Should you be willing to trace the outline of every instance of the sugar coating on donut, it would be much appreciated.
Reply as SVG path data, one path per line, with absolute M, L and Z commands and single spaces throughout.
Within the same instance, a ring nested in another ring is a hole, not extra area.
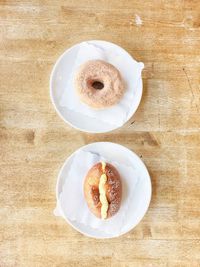
M 81 101 L 89 106 L 93 108 L 100 109 L 106 108 L 114 105 L 118 103 L 122 98 L 125 91 L 125 83 L 122 78 L 120 72 L 111 64 L 102 60 L 90 60 L 80 66 L 76 74 L 75 73 L 74 83 L 77 93 Z
M 109 173 L 108 182 L 108 183 L 110 187 L 108 190 L 110 197 L 110 203 L 108 212 L 111 214 L 115 214 L 118 211 L 120 203 L 121 200 L 118 197 L 119 192 L 121 189 L 121 182 L 120 180 L 116 180 L 115 177 L 116 175 L 115 170 L 109 169 L 107 172 L 108 175 Z

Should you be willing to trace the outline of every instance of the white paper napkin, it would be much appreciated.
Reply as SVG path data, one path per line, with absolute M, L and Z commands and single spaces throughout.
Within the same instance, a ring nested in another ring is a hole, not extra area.
M 134 98 L 135 92 L 138 88 L 138 84 L 144 64 L 133 60 L 134 63 L 132 71 L 130 76 L 130 70 L 128 73 L 126 62 L 124 62 L 123 56 L 116 51 L 112 50 L 107 50 L 99 45 L 91 42 L 84 42 L 79 45 L 79 49 L 77 54 L 74 60 L 74 63 L 71 68 L 71 73 L 66 74 L 70 77 L 66 85 L 66 90 L 64 90 L 59 102 L 61 106 L 90 117 L 95 118 L 101 122 L 108 123 L 117 126 L 123 125 L 126 121 Z M 76 94 L 73 81 L 74 80 L 74 76 L 79 66 L 89 60 L 93 60 L 95 59 L 100 59 L 108 62 L 114 65 L 120 72 L 126 84 L 126 90 L 124 95 L 120 102 L 116 105 L 112 107 L 101 110 L 97 110 L 93 109 L 81 102 Z
M 75 155 L 62 190 L 59 196 L 59 204 L 65 216 L 72 221 L 76 221 L 83 224 L 107 233 L 119 235 L 122 229 L 126 223 L 127 214 L 130 213 L 129 206 L 132 199 L 138 178 L 138 173 L 133 167 L 106 160 L 97 154 L 91 152 L 79 151 Z M 83 185 L 84 179 L 88 171 L 93 165 L 100 161 L 104 161 L 109 162 L 115 166 L 119 172 L 121 176 L 122 182 L 122 201 L 120 209 L 116 215 L 111 218 L 106 220 L 102 220 L 94 216 L 90 211 L 84 198 Z

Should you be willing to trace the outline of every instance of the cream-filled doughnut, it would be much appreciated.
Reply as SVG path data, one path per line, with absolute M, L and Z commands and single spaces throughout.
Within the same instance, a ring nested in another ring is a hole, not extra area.
M 77 92 L 79 96 L 81 101 L 91 107 L 97 109 L 101 109 L 109 107 L 114 105 L 118 103 L 122 97 L 124 93 L 125 89 L 125 84 L 123 80 L 119 71 L 112 65 L 102 60 L 90 60 L 80 66 L 76 74 L 75 73 L 74 84 Z
M 111 217 L 116 214 L 120 207 L 122 191 L 121 179 L 119 174 L 115 167 L 109 163 L 99 162 L 92 167 L 88 172 L 85 178 L 84 185 L 84 195 L 87 202 L 89 208 L 94 215 L 102 219 L 106 219 Z

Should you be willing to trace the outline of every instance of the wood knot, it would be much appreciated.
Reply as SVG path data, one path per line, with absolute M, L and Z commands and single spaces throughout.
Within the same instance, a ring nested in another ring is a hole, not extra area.
M 35 135 L 35 131 L 33 130 L 27 130 L 26 135 L 25 133 L 25 137 L 28 143 L 30 144 L 34 144 Z

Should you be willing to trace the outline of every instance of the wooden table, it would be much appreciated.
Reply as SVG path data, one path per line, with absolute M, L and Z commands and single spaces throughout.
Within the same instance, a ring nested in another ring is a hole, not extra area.
M 121 267 L 134 266 L 182 266 L 200 266 L 200 104 L 200 0 L 167 0 L 139 1 L 133 0 L 111 1 L 101 0 L 97 1 L 87 0 L 72 1 L 24 0 L 0 0 L 0 89 L 0 177 L 1 181 L 0 192 L 0 266 L 4 267 L 99 266 Z M 110 240 L 96 240 L 85 237 L 71 228 L 64 220 L 53 215 L 53 210 L 56 204 L 55 195 L 55 186 L 58 172 L 65 159 L 75 150 L 81 146 L 96 141 L 113 141 L 126 146 L 141 156 L 150 171 L 153 187 L 153 195 L 149 211 L 139 225 L 132 231 L 122 237 Z M 100 39 L 114 42 L 122 46 L 139 61 L 144 62 L 145 68 L 143 73 L 144 93 L 140 107 L 134 117 L 121 129 L 105 134 L 87 134 L 79 132 L 64 123 L 57 115 L 50 101 L 49 92 L 49 77 L 53 66 L 59 55 L 75 43 L 90 39 Z

